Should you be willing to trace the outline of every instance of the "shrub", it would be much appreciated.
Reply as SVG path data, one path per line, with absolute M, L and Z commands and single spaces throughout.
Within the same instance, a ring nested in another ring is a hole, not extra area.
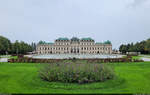
M 40 78 L 47 81 L 51 82 L 58 81 L 68 83 L 80 83 L 78 84 L 86 83 L 97 82 L 104 81 L 110 79 L 112 79 L 114 77 L 114 73 L 113 69 L 105 64 L 94 64 L 86 63 L 82 64 L 78 63 L 50 63 L 52 64 L 48 64 L 44 65 L 41 69 L 40 67 L 39 74 Z

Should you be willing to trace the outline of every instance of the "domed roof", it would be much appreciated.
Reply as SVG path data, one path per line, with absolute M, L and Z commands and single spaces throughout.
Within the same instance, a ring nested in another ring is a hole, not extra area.
M 103 43 L 105 44 L 111 44 L 111 41 L 108 40 Z
M 73 37 L 72 36 L 71 41 L 79 41 L 79 38 L 75 37 Z

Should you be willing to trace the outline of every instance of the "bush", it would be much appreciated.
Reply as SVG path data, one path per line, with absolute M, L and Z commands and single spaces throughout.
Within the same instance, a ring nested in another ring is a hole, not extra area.
M 94 64 L 86 63 L 82 64 L 76 63 L 54 63 L 50 64 L 47 64 L 39 70 L 39 74 L 40 78 L 47 81 L 54 82 L 58 81 L 68 83 L 80 83 L 78 84 L 86 83 L 97 82 L 104 81 L 110 79 L 112 79 L 114 77 L 114 73 L 113 69 L 105 64 Z

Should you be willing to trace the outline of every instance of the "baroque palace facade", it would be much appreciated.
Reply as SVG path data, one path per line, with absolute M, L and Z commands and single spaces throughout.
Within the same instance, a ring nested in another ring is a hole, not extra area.
M 76 37 L 74 37 L 70 39 L 66 38 L 60 38 L 56 39 L 54 43 L 47 43 L 43 41 L 40 41 L 37 46 L 36 51 L 37 54 L 111 54 L 112 52 L 112 45 L 110 41 L 106 41 L 103 43 L 97 42 L 96 44 L 95 41 L 91 38 L 84 38 L 80 39 Z

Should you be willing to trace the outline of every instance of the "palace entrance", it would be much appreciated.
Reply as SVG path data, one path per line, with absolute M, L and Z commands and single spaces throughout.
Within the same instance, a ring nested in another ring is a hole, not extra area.
M 79 52 L 79 48 L 71 48 L 71 53 L 78 54 Z

